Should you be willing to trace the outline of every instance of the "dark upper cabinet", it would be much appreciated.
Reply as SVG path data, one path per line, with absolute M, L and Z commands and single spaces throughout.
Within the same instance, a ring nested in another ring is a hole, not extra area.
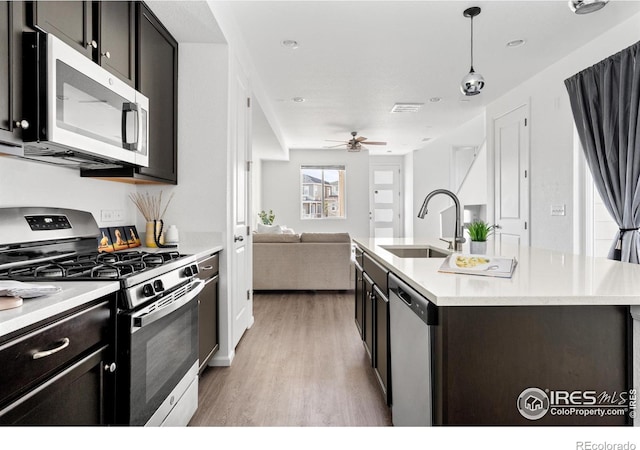
M 76 1 L 39 1 L 28 3 L 28 18 L 30 26 L 56 36 L 130 85 L 135 86 L 135 2 L 125 1 L 82 2 Z
M 178 45 L 176 41 L 147 7 L 144 3 L 137 2 L 136 8 L 135 88 L 149 98 L 149 167 L 127 167 L 120 169 L 96 170 L 81 170 L 81 177 L 96 177 L 134 183 L 148 183 L 177 184 L 177 105 Z
M 95 3 L 96 13 L 93 27 L 98 30 L 97 49 L 97 61 L 100 65 L 132 86 L 135 86 L 135 2 L 123 1 L 104 1 Z
M 21 69 L 22 65 L 21 58 L 22 34 L 24 23 L 24 6 L 22 2 L 6 1 L 0 1 L 0 143 L 20 145 L 21 141 L 20 128 L 22 106 L 20 101 L 21 95 Z
M 150 117 L 149 130 L 149 167 L 139 169 L 139 173 L 144 176 L 151 176 L 169 183 L 177 184 L 177 94 L 178 44 L 144 4 L 138 4 L 139 11 L 137 19 L 137 89 L 149 98 Z
M 54 35 L 82 53 L 92 60 L 97 43 L 94 38 L 93 27 L 93 3 L 88 1 L 39 1 L 27 3 L 28 11 L 28 24 L 32 27 Z

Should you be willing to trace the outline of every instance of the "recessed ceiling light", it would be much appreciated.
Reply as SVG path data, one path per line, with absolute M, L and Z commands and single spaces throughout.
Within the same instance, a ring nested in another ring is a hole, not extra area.
M 287 48 L 293 49 L 297 49 L 299 46 L 298 42 L 294 40 L 286 39 L 281 42 L 281 45 Z
M 306 99 L 301 97 L 295 97 L 291 99 L 293 100 L 292 101 L 297 103 L 301 103 L 306 101 Z
M 514 40 L 507 42 L 506 46 L 509 48 L 513 48 L 518 47 L 524 45 L 526 41 L 523 39 L 518 39 Z
M 443 99 L 440 97 L 433 97 L 428 100 L 432 103 L 436 103 L 441 101 Z

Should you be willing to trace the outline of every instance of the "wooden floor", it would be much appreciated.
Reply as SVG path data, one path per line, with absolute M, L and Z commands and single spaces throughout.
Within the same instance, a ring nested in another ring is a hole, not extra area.
M 303 293 L 267 293 L 254 295 L 254 325 L 245 334 L 236 349 L 236 355 L 231 367 L 208 367 L 199 380 L 199 407 L 189 426 L 390 426 L 390 415 L 354 322 L 354 310 L 353 293 Z

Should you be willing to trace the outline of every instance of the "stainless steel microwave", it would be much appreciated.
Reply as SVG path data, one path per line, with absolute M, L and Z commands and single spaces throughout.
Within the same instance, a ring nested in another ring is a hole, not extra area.
M 21 157 L 76 168 L 105 168 L 129 166 L 148 166 L 149 102 L 148 98 L 69 46 L 50 34 L 35 32 L 25 32 L 23 40 L 23 112 L 26 122 L 22 133 L 24 144 Z

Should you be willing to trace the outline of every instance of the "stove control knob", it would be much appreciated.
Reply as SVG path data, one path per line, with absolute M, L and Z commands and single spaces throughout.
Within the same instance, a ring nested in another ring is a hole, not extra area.
M 194 264 L 194 265 L 191 266 L 192 271 L 193 275 L 197 275 L 199 271 L 198 266 Z
M 155 280 L 153 284 L 153 286 L 156 292 L 165 290 L 164 289 L 164 288 L 162 280 Z
M 148 283 L 143 286 L 143 290 L 142 291 L 144 296 L 147 297 L 153 296 L 155 292 L 153 287 L 152 285 Z
M 187 266 L 184 270 L 184 275 L 185 277 L 189 277 L 193 276 L 193 271 L 191 267 Z

